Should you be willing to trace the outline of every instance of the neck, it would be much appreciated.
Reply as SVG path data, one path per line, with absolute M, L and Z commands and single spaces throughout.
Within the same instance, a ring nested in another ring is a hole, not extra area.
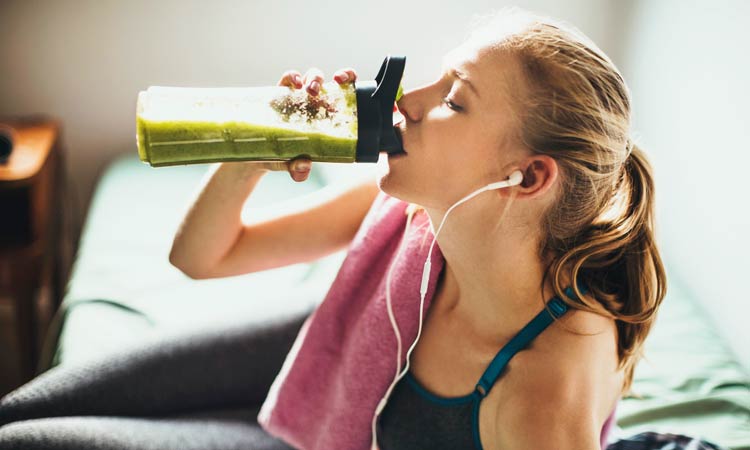
M 437 238 L 437 243 L 445 259 L 445 265 L 435 295 L 435 312 L 460 323 L 477 339 L 493 347 L 513 336 L 543 308 L 543 304 L 554 296 L 551 280 L 547 280 L 543 291 L 540 287 L 545 267 L 537 252 L 538 238 L 528 231 L 533 227 L 515 224 L 509 213 L 498 224 L 497 217 L 488 218 L 486 212 L 497 205 L 482 205 L 478 200 L 472 205 L 461 205 L 451 211 Z M 446 211 L 425 208 L 435 233 Z

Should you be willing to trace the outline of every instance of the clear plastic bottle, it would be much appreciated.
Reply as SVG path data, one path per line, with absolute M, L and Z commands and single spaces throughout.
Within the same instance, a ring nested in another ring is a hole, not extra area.
M 339 84 L 333 81 L 322 84 L 319 95 L 311 96 L 305 90 L 282 86 L 236 88 L 203 88 L 151 87 L 139 93 L 136 114 L 138 151 L 141 160 L 155 167 L 180 164 L 238 161 L 288 160 L 303 155 L 314 161 L 351 163 L 364 161 L 376 162 L 380 151 L 395 153 L 403 152 L 398 135 L 392 126 L 393 105 L 401 93 L 400 79 L 403 72 L 404 58 L 389 58 L 385 60 L 375 81 Z

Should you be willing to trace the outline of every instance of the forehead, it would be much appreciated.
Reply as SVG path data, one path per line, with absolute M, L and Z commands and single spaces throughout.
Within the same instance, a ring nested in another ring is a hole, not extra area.
M 488 136 L 495 136 L 499 142 L 506 142 L 513 139 L 520 126 L 517 108 L 522 106 L 521 96 L 525 95 L 525 86 L 523 81 L 520 61 L 509 53 L 497 47 L 489 46 L 481 47 L 464 44 L 447 53 L 443 60 L 443 70 L 458 69 L 474 84 L 479 94 L 479 98 L 472 101 L 467 100 L 467 104 L 472 106 L 472 111 L 479 112 L 471 117 L 480 117 L 481 126 L 486 130 Z
M 496 47 L 487 45 L 481 46 L 466 43 L 451 50 L 443 57 L 441 69 L 445 72 L 451 69 L 455 69 L 467 76 L 480 92 L 480 96 L 489 96 L 500 91 L 513 92 L 506 89 L 498 89 L 498 87 L 511 88 L 517 83 L 520 75 L 520 69 L 515 58 L 508 53 Z
M 478 92 L 482 105 L 495 111 L 499 109 L 506 110 L 518 100 L 523 91 L 522 70 L 517 59 L 507 52 L 496 46 L 487 45 L 481 46 L 466 43 L 448 52 L 444 57 L 442 63 L 443 74 L 452 69 L 456 69 L 469 79 Z

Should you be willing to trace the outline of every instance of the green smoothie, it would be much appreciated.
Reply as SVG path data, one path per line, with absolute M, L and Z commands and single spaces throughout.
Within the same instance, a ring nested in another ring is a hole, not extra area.
M 139 94 L 137 110 L 137 140 L 140 159 L 155 167 L 183 164 L 231 161 L 279 161 L 304 156 L 314 161 L 351 163 L 355 161 L 357 141 L 356 95 L 352 84 L 339 85 L 332 81 L 324 84 L 318 98 L 308 96 L 304 91 L 285 87 L 251 88 L 167 88 L 153 87 Z

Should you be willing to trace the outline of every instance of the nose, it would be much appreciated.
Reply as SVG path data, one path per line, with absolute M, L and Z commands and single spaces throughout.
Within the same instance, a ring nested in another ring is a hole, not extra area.
M 403 95 L 396 103 L 400 112 L 406 120 L 411 121 L 419 121 L 419 110 L 416 104 L 413 91 L 404 91 Z

